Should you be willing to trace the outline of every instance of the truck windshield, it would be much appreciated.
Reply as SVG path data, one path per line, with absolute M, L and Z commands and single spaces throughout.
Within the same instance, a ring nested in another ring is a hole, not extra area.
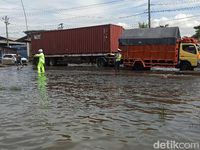
M 194 54 L 197 54 L 196 47 L 193 45 L 182 45 L 182 49 L 187 52 Z

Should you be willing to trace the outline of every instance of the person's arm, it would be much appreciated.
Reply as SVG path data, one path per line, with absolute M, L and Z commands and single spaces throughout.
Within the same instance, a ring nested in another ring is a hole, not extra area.
M 41 53 L 39 54 L 35 54 L 34 57 L 39 57 L 43 54 Z

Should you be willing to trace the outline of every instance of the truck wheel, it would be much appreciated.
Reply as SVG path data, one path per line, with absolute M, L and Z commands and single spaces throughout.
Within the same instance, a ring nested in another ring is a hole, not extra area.
M 106 64 L 106 62 L 105 58 L 101 57 L 99 58 L 97 58 L 96 62 L 98 67 L 104 67 Z
M 181 62 L 180 67 L 181 72 L 182 71 L 187 70 L 192 70 L 192 67 L 190 63 L 185 61 L 183 62 Z
M 55 66 L 57 63 L 55 58 L 50 58 L 49 61 L 49 65 L 51 66 Z
M 144 67 L 142 63 L 138 62 L 139 63 L 135 63 L 133 67 L 133 70 L 137 71 L 141 71 L 144 70 Z

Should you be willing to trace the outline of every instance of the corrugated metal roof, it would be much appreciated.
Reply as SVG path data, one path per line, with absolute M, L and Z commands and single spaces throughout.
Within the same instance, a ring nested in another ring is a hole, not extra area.
M 8 40 L 10 41 L 14 41 L 18 38 L 13 38 L 9 37 Z M 7 38 L 2 36 L 0 36 L 0 40 L 7 40 Z
M 22 45 L 26 43 L 20 42 L 9 41 L 9 44 L 16 44 L 14 45 L 18 44 L 16 45 Z M 7 41 L 5 40 L 0 40 L 0 44 L 7 44 Z

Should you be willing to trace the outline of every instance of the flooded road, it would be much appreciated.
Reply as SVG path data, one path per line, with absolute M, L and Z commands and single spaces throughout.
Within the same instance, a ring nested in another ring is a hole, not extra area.
M 0 68 L 0 149 L 3 150 L 122 150 L 145 149 L 149 150 L 154 149 L 153 144 L 158 141 L 174 140 L 181 142 L 200 142 L 200 76 L 167 74 L 145 73 L 137 73 L 123 70 L 116 74 L 113 70 L 104 69 L 104 70 L 93 67 L 58 67 L 47 68 L 45 76 L 38 76 L 37 72 L 31 66 L 27 66 L 19 71 L 14 67 Z

